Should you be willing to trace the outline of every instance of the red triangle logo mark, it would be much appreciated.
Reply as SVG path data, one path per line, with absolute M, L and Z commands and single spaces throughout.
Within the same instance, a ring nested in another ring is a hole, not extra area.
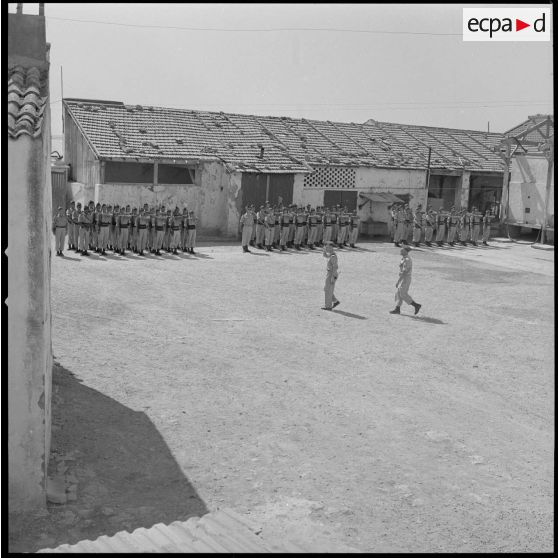
M 519 31 L 528 27 L 530 27 L 530 24 L 526 23 L 521 20 L 516 18 L 516 31 Z

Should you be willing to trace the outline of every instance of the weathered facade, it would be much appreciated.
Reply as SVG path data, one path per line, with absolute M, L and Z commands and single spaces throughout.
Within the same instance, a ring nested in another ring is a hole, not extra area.
M 64 99 L 65 135 L 65 160 L 71 167 L 70 196 L 77 201 L 102 201 L 136 206 L 145 203 L 187 206 L 198 213 L 201 231 L 236 236 L 240 214 L 247 202 L 259 206 L 265 202 L 304 205 L 343 205 L 359 210 L 362 223 L 388 218 L 387 205 L 362 196 L 372 192 L 385 192 L 409 202 L 411 207 L 428 202 L 435 207 L 466 206 L 494 207 L 497 214 L 502 189 L 503 163 L 495 150 L 503 136 L 475 131 L 420 127 L 371 121 L 361 124 L 186 110 L 124 104 L 120 102 L 77 99 Z
M 526 121 L 506 132 L 502 145 L 510 162 L 509 193 L 506 199 L 506 223 L 528 229 L 541 229 L 541 241 L 554 242 L 554 125 L 552 115 L 539 115 L 529 116 Z
M 49 89 L 48 77 L 49 67 L 44 15 L 26 15 L 19 12 L 8 16 L 8 205 L 8 300 L 8 430 L 9 508 L 12 513 L 46 507 L 46 475 L 50 443 L 50 414 L 52 357 L 51 346 L 50 264 L 51 227 L 52 221 L 50 170 L 50 117 L 48 101 Z

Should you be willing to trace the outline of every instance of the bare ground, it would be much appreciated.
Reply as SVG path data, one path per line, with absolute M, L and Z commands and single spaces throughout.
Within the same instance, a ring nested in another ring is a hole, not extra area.
M 66 504 L 50 504 L 43 517 L 10 517 L 10 551 L 28 551 L 184 518 L 227 506 L 261 524 L 267 541 L 295 540 L 314 550 L 386 552 L 548 552 L 553 550 L 554 358 L 553 253 L 507 242 L 494 242 L 490 248 L 421 249 L 411 252 L 415 267 L 411 293 L 424 307 L 416 317 L 406 305 L 401 316 L 390 315 L 399 259 L 398 250 L 388 243 L 365 242 L 359 250 L 341 251 L 337 297 L 343 302 L 334 313 L 321 311 L 325 262 L 319 252 L 243 254 L 237 245 L 200 245 L 198 255 L 81 257 L 72 253 L 52 261 L 53 351 L 55 355 L 51 473 L 58 467 L 77 482 L 77 499 Z

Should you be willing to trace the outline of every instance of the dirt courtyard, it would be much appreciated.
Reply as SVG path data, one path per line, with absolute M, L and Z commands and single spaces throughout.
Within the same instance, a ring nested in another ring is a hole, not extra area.
M 244 254 L 236 244 L 201 244 L 196 255 L 187 254 L 139 257 L 132 254 L 83 257 L 67 250 L 65 258 L 52 256 L 52 319 L 54 356 L 52 462 L 77 481 L 77 499 L 62 505 L 50 504 L 48 512 L 18 529 L 15 521 L 10 534 L 11 549 L 28 551 L 175 520 L 228 506 L 259 524 L 267 541 L 290 539 L 318 551 L 413 552 L 549 552 L 553 551 L 554 401 L 554 252 L 502 241 L 487 248 L 422 248 L 411 251 L 414 267 L 411 295 L 424 306 L 417 317 L 406 304 L 400 316 L 392 315 L 400 251 L 388 242 L 360 242 L 360 249 L 338 251 L 340 275 L 335 293 L 342 303 L 334 312 L 322 312 L 325 263 L 320 251 Z

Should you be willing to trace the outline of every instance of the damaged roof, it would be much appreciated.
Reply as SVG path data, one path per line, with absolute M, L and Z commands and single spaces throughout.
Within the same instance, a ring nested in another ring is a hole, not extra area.
M 223 162 L 229 171 L 252 172 L 312 172 L 316 166 L 367 167 L 410 169 L 426 169 L 429 146 L 432 150 L 431 168 L 438 169 L 503 172 L 501 159 L 495 151 L 503 135 L 476 131 L 377 122 L 372 119 L 363 124 L 214 112 L 124 104 L 119 102 L 78 99 L 64 99 L 64 105 L 92 146 L 99 159 L 172 159 L 192 161 L 215 160 Z
M 36 67 L 24 67 L 17 64 L 8 68 L 8 127 L 9 137 L 16 139 L 23 134 L 29 135 L 35 138 L 41 136 L 45 108 L 48 97 L 46 72 Z

